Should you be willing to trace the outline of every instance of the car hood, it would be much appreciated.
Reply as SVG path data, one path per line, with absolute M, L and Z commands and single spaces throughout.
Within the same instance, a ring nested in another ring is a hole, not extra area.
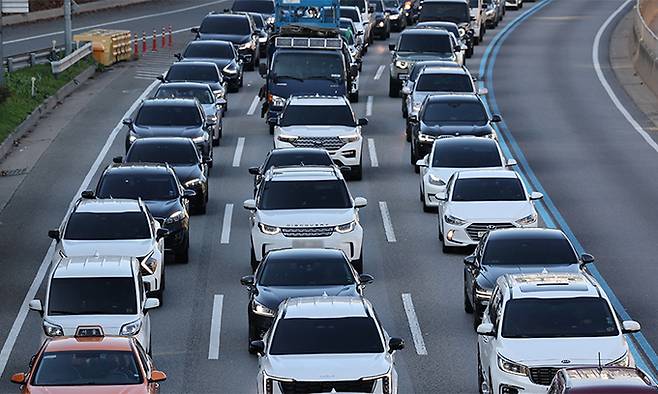
M 69 336 L 75 335 L 75 331 L 80 326 L 100 326 L 103 330 L 104 334 L 109 335 L 118 335 L 122 326 L 128 323 L 135 321 L 138 317 L 137 315 L 68 315 L 66 316 L 48 316 L 47 318 L 48 322 L 61 326 L 64 331 L 64 335 Z
M 353 380 L 385 374 L 392 368 L 392 356 L 387 353 L 377 354 L 340 354 L 268 356 L 261 359 L 261 365 L 269 376 L 293 379 L 299 381 L 330 381 Z
M 215 63 L 221 72 L 225 66 L 226 67 L 232 61 L 231 59 L 211 58 L 187 57 L 189 58 L 185 58 L 181 61 L 186 62 L 208 62 Z
M 359 296 L 356 285 L 352 285 L 336 286 L 257 286 L 258 292 L 256 300 L 260 303 L 271 309 L 276 310 L 281 302 L 289 298 L 321 296 L 325 295 L 330 296 Z
M 280 227 L 324 227 L 335 226 L 351 222 L 355 219 L 355 210 L 352 208 L 344 209 L 305 209 L 283 210 L 259 210 L 257 215 L 260 222 L 270 225 Z
M 250 40 L 250 36 L 248 35 L 221 34 L 204 33 L 199 33 L 199 39 L 204 40 L 219 40 L 232 42 L 234 44 L 240 44 L 248 42 Z
M 526 274 L 541 273 L 545 271 L 552 273 L 555 272 L 569 272 L 576 273 L 580 272 L 579 264 L 551 264 L 549 265 L 484 265 L 480 268 L 478 278 L 478 285 L 483 288 L 488 289 L 492 289 L 495 285 L 496 279 L 506 274 Z
M 315 80 L 317 79 L 300 81 L 287 78 L 277 78 L 276 82 L 272 84 L 273 93 L 281 97 L 288 98 L 291 94 L 300 95 L 312 95 L 316 94 L 325 95 L 345 95 L 345 84 L 342 82 L 337 82 L 329 80 Z
M 508 223 L 523 218 L 535 212 L 531 202 L 526 201 L 503 201 L 481 202 L 450 202 L 445 213 L 467 221 L 481 223 Z
M 101 256 L 105 255 L 114 256 L 118 254 L 125 256 L 143 257 L 147 255 L 153 250 L 154 244 L 152 239 L 140 239 L 136 240 L 62 240 L 62 249 L 65 254 L 70 257 L 79 256 L 92 256 L 97 254 Z
M 179 210 L 181 207 L 180 203 L 178 199 L 173 199 L 171 200 L 144 200 L 145 203 L 152 215 L 156 218 L 166 219 L 173 213 Z
M 505 338 L 499 342 L 498 353 L 508 359 L 530 366 L 554 366 L 558 367 L 577 366 L 599 366 L 599 355 L 602 366 L 623 356 L 628 350 L 625 340 L 620 336 L 608 337 L 566 338 L 549 338 L 515 339 Z
M 421 122 L 420 131 L 424 134 L 437 136 L 444 135 L 452 135 L 456 136 L 463 135 L 469 135 L 482 136 L 495 133 L 493 129 L 489 124 L 483 124 L 479 125 L 475 124 L 460 123 L 444 124 L 431 123 Z
M 342 126 L 305 126 L 295 125 L 293 126 L 287 126 L 279 128 L 281 134 L 310 137 L 327 137 L 351 135 L 355 133 L 356 127 Z
M 192 164 L 190 165 L 172 165 L 173 170 L 183 185 L 188 181 L 195 179 L 202 178 L 202 172 L 198 164 Z
M 62 394 L 89 393 L 91 389 L 95 394 L 142 394 L 145 392 L 145 388 L 143 384 L 138 384 L 136 385 L 114 386 L 106 386 L 94 385 L 92 389 L 88 386 L 72 387 L 74 386 L 30 386 L 29 393 L 34 394 Z
M 140 138 L 157 137 L 181 137 L 194 138 L 203 135 L 204 132 L 200 126 L 194 126 L 186 127 L 182 126 L 160 127 L 161 126 L 156 127 L 142 126 L 134 126 L 134 131 Z

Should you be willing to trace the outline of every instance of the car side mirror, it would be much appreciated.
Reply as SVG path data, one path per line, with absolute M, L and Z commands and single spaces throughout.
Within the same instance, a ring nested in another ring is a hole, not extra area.
M 257 340 L 255 341 L 251 341 L 249 345 L 249 350 L 254 353 L 261 355 L 264 353 L 265 349 L 265 344 L 263 340 Z
M 263 63 L 259 63 L 259 68 L 258 66 L 259 73 L 262 78 L 266 78 L 267 76 L 267 64 Z
M 29 302 L 29 310 L 37 312 L 41 315 L 43 315 L 43 308 L 41 300 L 37 299 L 34 299 Z
M 362 285 L 366 285 L 370 284 L 374 282 L 374 278 L 372 275 L 368 274 L 360 274 L 359 277 L 359 283 Z
M 183 58 L 182 54 L 180 53 L 175 53 L 174 56 L 177 60 L 181 61 Z
M 133 120 L 129 118 L 125 118 L 127 119 L 123 119 L 122 123 L 126 126 L 131 127 L 132 127 L 133 123 Z
M 190 30 L 192 33 L 199 34 L 200 30 L 199 31 L 199 27 L 192 27 Z
M 206 118 L 206 125 L 209 126 L 216 126 L 217 124 L 217 122 L 213 116 L 211 115 Z
M 155 298 L 147 298 L 145 301 L 144 306 L 144 310 L 147 311 L 157 308 L 160 306 L 160 302 L 159 299 Z
M 396 46 L 397 45 L 393 43 L 389 43 L 389 50 L 394 51 Z
M 358 121 L 358 126 L 364 126 L 368 125 L 368 119 L 366 118 L 359 118 Z
M 463 262 L 464 262 L 465 265 L 470 268 L 476 268 L 476 262 L 475 257 L 474 255 L 470 255 L 466 257 L 465 257 Z
M 166 82 L 164 75 L 161 75 L 156 78 L 156 79 L 164 83 Z
M 489 323 L 483 323 L 478 326 L 476 331 L 479 335 L 486 336 L 494 336 L 495 334 L 494 328 L 493 324 Z
M 261 175 L 260 168 L 258 167 L 250 167 L 248 170 L 250 175 Z
M 488 90 L 487 88 L 482 88 L 478 89 L 478 94 L 481 95 L 487 95 L 489 91 Z
M 583 253 L 581 256 L 581 264 L 584 265 L 590 264 L 594 262 L 595 260 L 594 256 L 588 253 Z
M 641 327 L 639 323 L 635 321 L 631 320 L 627 320 L 622 322 L 622 333 L 625 334 L 630 334 L 639 332 L 641 329 Z
M 388 344 L 389 348 L 389 353 L 392 353 L 396 351 L 404 349 L 405 345 L 404 339 L 395 337 L 391 337 Z
M 168 235 L 169 237 L 169 230 L 165 228 L 159 228 L 156 232 L 156 238 L 159 240 L 167 237 Z
M 530 200 L 534 200 L 533 201 L 542 199 L 543 198 L 543 194 L 539 192 L 532 192 L 530 196 Z
M 196 197 L 196 193 L 194 190 L 188 189 L 184 189 L 183 192 L 183 198 L 189 199 L 192 198 Z
M 412 92 L 409 86 L 404 86 L 401 90 L 401 92 L 405 95 L 410 95 Z
M 93 190 L 86 190 L 81 193 L 81 197 L 84 199 L 95 199 L 95 194 Z
M 61 240 L 60 230 L 59 229 L 55 229 L 53 230 L 49 230 L 48 232 L 48 236 L 52 239 L 59 241 Z
M 249 199 L 244 201 L 243 206 L 246 209 L 251 211 L 255 211 L 256 209 L 256 200 L 254 199 Z
M 494 114 L 493 116 L 492 114 L 491 121 L 493 123 L 497 123 L 502 121 L 502 117 L 499 115 L 498 114 Z
M 167 378 L 166 374 L 161 371 L 155 370 L 151 372 L 151 375 L 149 379 L 149 382 L 154 383 L 165 381 Z
M 254 275 L 246 275 L 248 276 L 243 276 L 240 280 L 241 285 L 252 288 L 255 284 L 255 279 Z
M 21 384 L 21 385 L 26 383 L 26 374 L 24 373 L 16 373 L 11 376 L 11 382 L 17 384 Z
M 112 160 L 114 164 L 119 164 L 123 163 L 123 157 L 121 156 L 115 156 Z
M 517 166 L 518 163 L 517 162 L 515 159 L 508 159 L 506 163 L 507 168 L 508 167 L 512 167 Z
M 354 200 L 354 207 L 357 208 L 363 208 L 367 206 L 367 199 L 366 199 L 362 197 L 356 197 Z

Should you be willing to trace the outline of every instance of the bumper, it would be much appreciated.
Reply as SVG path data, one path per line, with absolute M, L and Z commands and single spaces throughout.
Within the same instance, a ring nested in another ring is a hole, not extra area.
M 392 64 L 390 67 L 390 78 L 396 80 L 400 82 L 406 81 L 408 78 L 409 72 L 413 64 L 409 64 L 405 69 L 401 69 Z
M 400 16 L 398 18 L 392 19 L 394 18 L 389 19 L 389 21 L 391 28 L 398 29 L 400 29 L 403 25 L 403 20 L 407 21 L 401 13 Z
M 418 158 L 421 159 L 426 155 L 430 154 L 432 149 L 433 144 L 433 140 L 432 142 L 424 143 L 426 142 L 421 142 L 416 139 L 414 143 L 415 145 L 415 151 L 417 155 Z
M 382 379 L 378 379 L 375 383 L 373 388 L 372 393 L 379 394 L 384 393 Z M 271 394 L 283 394 L 284 392 L 279 382 L 275 381 L 273 382 Z M 258 384 L 257 393 L 262 394 L 266 393 L 266 392 L 263 386 L 263 377 L 262 373 L 258 373 Z M 392 394 L 398 394 L 397 379 L 397 375 L 394 373 L 393 382 L 390 389 Z
M 327 150 L 331 158 L 336 164 L 351 167 L 361 165 L 362 159 L 362 155 L 363 137 L 357 141 L 348 143 L 347 143 L 337 150 Z M 274 143 L 275 148 L 290 148 L 295 147 L 293 144 L 280 141 L 275 138 Z
M 498 370 L 496 366 L 496 371 L 492 373 L 492 377 L 491 381 L 493 386 L 491 392 L 493 394 L 499 394 L 505 392 L 515 393 L 516 392 L 526 394 L 546 394 L 548 390 L 548 386 L 539 385 L 532 383 L 528 377 L 515 375 L 506 373 Z M 502 390 L 507 389 L 507 392 Z
M 444 244 L 447 246 L 457 246 L 455 247 L 477 245 L 480 239 L 474 239 L 469 236 L 466 229 L 473 223 L 468 223 L 458 226 L 446 223 L 443 218 L 438 219 L 443 221 L 443 226 Z M 536 228 L 538 224 L 538 220 L 534 224 L 523 226 L 514 223 L 515 228 Z M 510 223 L 509 221 L 504 223 Z
M 268 121 L 273 120 L 279 117 L 280 114 L 282 113 L 283 107 L 277 107 L 269 105 L 268 108 L 266 116 L 266 120 Z
M 441 195 L 445 194 L 446 186 L 439 186 L 432 184 L 429 180 L 429 174 L 425 174 L 422 179 L 423 185 L 423 190 L 425 201 L 427 206 L 432 207 L 438 207 L 439 201 L 436 195 Z
M 164 243 L 165 249 L 168 250 L 178 249 L 178 248 L 183 246 L 187 235 L 189 230 L 189 219 L 186 219 L 178 223 L 175 223 L 171 225 L 165 225 L 164 227 L 170 231 L 169 236 L 165 238 Z
M 385 35 L 387 32 L 387 25 L 385 22 L 381 21 L 376 21 L 374 25 L 372 30 L 374 35 Z

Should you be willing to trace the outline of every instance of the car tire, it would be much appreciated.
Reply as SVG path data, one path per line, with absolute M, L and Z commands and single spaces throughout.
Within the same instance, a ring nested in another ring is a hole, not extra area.
M 482 319 L 484 311 L 475 304 L 473 310 L 473 327 L 474 331 L 477 331 L 477 327 L 482 323 Z
M 445 241 L 442 237 L 442 252 L 445 254 L 452 254 L 453 250 L 453 248 L 445 244 Z
M 407 124 L 405 128 L 406 140 L 406 142 L 411 142 L 412 140 L 412 132 L 410 124 L 407 121 Z
M 163 265 L 162 272 L 160 279 L 160 288 L 156 291 L 152 292 L 152 297 L 153 297 L 159 300 L 161 307 L 164 303 L 164 293 L 166 285 L 166 278 L 164 266 Z
M 356 166 L 352 166 L 350 169 L 349 178 L 351 180 L 358 181 L 362 180 L 363 166 L 364 165 L 360 164 Z
M 467 58 L 471 58 L 473 55 L 474 51 L 472 47 L 469 48 L 468 47 L 465 53 L 466 57 Z
M 466 287 L 466 278 L 464 275 L 464 289 L 463 293 L 464 301 L 464 311 L 468 314 L 472 314 L 474 313 L 474 309 L 468 297 L 468 291 Z
M 259 264 L 259 263 L 256 258 L 255 253 L 255 251 L 253 245 L 252 245 L 250 249 L 250 264 L 252 269 L 252 273 L 255 272 Z
M 241 74 L 240 77 L 239 83 L 239 87 L 243 87 L 244 77 L 243 79 L 243 74 Z
M 389 97 L 395 98 L 399 97 L 400 91 L 400 83 L 394 79 L 390 77 L 389 78 Z
M 434 211 L 435 210 L 431 207 L 427 205 L 425 197 L 423 192 L 422 198 L 423 212 L 428 213 L 430 213 Z
M 204 197 L 203 201 L 199 203 L 196 210 L 198 214 L 204 215 L 207 211 L 207 199 Z
M 221 136 L 219 135 L 216 137 L 218 138 L 214 138 L 213 136 L 212 145 L 214 147 L 216 147 L 220 145 L 220 140 Z
M 269 127 L 269 134 L 272 135 L 274 134 L 274 126 L 272 125 L 268 125 Z
M 175 261 L 180 264 L 187 264 L 189 261 L 189 231 L 185 236 L 184 243 L 183 241 L 183 246 L 176 250 L 175 255 Z
M 350 102 L 355 103 L 359 102 L 359 91 L 357 90 L 356 92 L 352 93 L 349 94 L 349 100 Z
M 152 336 L 153 335 L 149 334 L 149 345 L 147 353 L 149 357 L 152 357 L 153 346 L 152 337 Z
M 484 382 L 484 378 L 482 372 L 481 363 L 481 359 L 479 347 L 478 345 L 477 355 L 477 359 L 478 367 L 477 365 L 478 380 L 477 378 L 478 386 L 478 393 L 483 394 L 484 392 L 482 388 Z
M 363 248 L 362 248 L 360 257 L 358 259 L 351 262 L 352 265 L 359 275 L 363 273 Z

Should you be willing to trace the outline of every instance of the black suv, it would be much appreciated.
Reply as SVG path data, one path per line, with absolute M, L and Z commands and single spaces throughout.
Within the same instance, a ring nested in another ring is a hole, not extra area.
M 373 28 L 372 26 L 373 35 L 383 40 L 389 38 L 391 30 L 389 18 L 389 13 L 385 12 L 385 8 L 383 0 L 370 0 L 369 4 L 373 9 L 374 19 L 375 19 Z
M 195 196 L 195 192 L 182 186 L 175 173 L 168 165 L 162 164 L 112 164 L 103 173 L 98 182 L 95 195 L 99 198 L 142 199 L 153 216 L 169 233 L 165 240 L 165 248 L 173 252 L 177 262 L 187 263 L 189 254 L 189 226 L 188 199 Z
M 593 256 L 585 253 L 579 258 L 571 243 L 562 231 L 554 229 L 528 228 L 492 230 L 481 239 L 473 254 L 464 259 L 464 306 L 466 313 L 474 313 L 474 329 L 480 324 L 483 312 L 490 299 L 492 291 L 495 286 L 497 278 L 506 274 L 519 273 L 566 272 L 578 272 L 583 269 L 585 265 L 594 262 Z
M 183 62 L 198 61 L 215 63 L 222 74 L 224 79 L 228 84 L 229 90 L 236 93 L 243 84 L 243 65 L 237 51 L 233 45 L 227 41 L 209 40 L 203 41 L 193 41 L 188 43 L 182 54 L 175 55 L 178 60 Z
M 255 70 L 259 60 L 258 51 L 259 45 L 258 41 L 259 35 L 254 22 L 249 15 L 242 13 L 235 13 L 217 14 L 213 13 L 206 16 L 199 27 L 191 28 L 192 32 L 196 34 L 196 38 L 200 40 L 221 40 L 231 42 L 237 49 L 240 57 L 245 64 L 248 70 Z

